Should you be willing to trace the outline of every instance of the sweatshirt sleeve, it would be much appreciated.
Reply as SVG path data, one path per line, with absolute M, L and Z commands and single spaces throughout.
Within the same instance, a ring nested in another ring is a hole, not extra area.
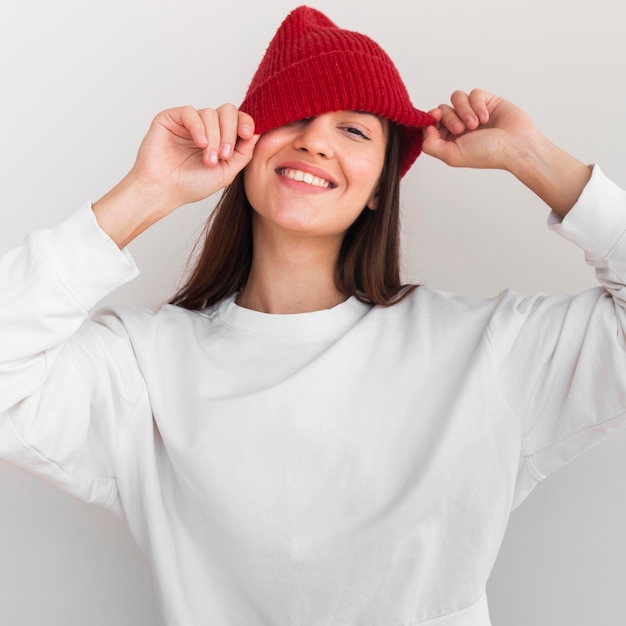
M 84 500 L 116 508 L 115 459 L 124 431 L 145 394 L 144 385 L 123 326 L 113 314 L 96 321 L 89 318 L 89 311 L 103 297 L 138 274 L 135 264 L 126 252 L 121 252 L 98 226 L 90 206 L 86 205 L 59 226 L 31 234 L 23 245 L 5 254 L 0 260 L 0 457 L 34 473 Z
M 516 498 L 517 505 L 539 481 L 626 424 L 626 193 L 606 178 L 596 165 L 591 178 L 576 204 L 562 222 L 552 214 L 549 221 L 550 228 L 582 249 L 587 262 L 595 268 L 599 286 L 574 296 L 539 294 L 529 298 L 514 297 L 506 300 L 506 304 L 492 322 L 489 330 L 499 366 L 499 376 L 505 400 L 520 423 L 522 443 Z

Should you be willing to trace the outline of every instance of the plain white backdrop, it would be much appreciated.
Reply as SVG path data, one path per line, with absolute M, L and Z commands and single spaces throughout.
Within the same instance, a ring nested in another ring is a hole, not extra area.
M 216 106 L 227 100 L 239 104 L 265 48 L 285 14 L 300 3 L 292 0 L 230 0 L 110 0 L 101 3 L 78 0 L 0 0 L 0 213 L 0 252 L 18 244 L 29 231 L 57 223 L 85 201 L 97 199 L 127 171 L 150 121 L 159 110 L 175 105 Z M 379 42 L 393 57 L 417 106 L 428 109 L 447 99 L 453 90 L 483 87 L 519 103 L 554 141 L 586 162 L 598 162 L 619 185 L 626 186 L 623 156 L 626 152 L 625 6 L 614 0 L 529 0 L 513 3 L 503 0 L 429 2 L 394 0 L 313 0 L 309 2 L 343 27 L 365 32 Z M 540 486 L 513 515 L 489 588 L 493 626 L 623 625 L 626 618 L 626 489 L 626 433 L 581 457 Z M 153 626 L 148 569 L 123 524 L 107 512 L 87 506 L 4 464 L 0 464 L 0 626 Z M 403 182 L 403 234 L 406 279 L 465 294 L 490 296 L 509 286 L 521 291 L 577 292 L 594 284 L 593 273 L 584 266 L 581 253 L 545 229 L 547 211 L 532 194 L 503 172 L 453 170 L 423 155 Z M 107 302 L 161 303 L 172 294 L 198 230 L 212 207 L 212 199 L 176 212 L 132 243 L 131 250 L 143 272 L 140 278 L 113 294 Z

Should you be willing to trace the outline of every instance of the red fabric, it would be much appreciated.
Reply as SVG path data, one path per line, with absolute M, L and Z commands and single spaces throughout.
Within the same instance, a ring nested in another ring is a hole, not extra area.
M 421 151 L 422 127 L 436 123 L 433 117 L 413 106 L 405 86 L 393 62 L 377 43 L 365 35 L 340 28 L 321 12 L 302 5 L 287 16 L 275 34 L 251 82 L 241 108 L 255 119 L 257 132 L 263 132 L 302 119 L 337 110 L 351 110 L 368 112 L 387 118 L 401 126 L 401 177 L 407 172 Z

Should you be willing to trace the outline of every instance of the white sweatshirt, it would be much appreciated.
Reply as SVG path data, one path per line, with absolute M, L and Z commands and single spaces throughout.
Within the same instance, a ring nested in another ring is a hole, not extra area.
M 38 232 L 0 261 L 0 455 L 83 499 L 123 514 L 153 570 L 160 620 L 166 626 L 411 626 L 489 626 L 485 587 L 511 511 L 543 477 L 624 424 L 626 408 L 626 355 L 625 350 L 626 196 L 596 168 L 577 205 L 563 222 L 551 226 L 584 249 L 603 286 L 573 297 L 536 295 L 528 299 L 507 291 L 492 300 L 460 297 L 421 287 L 395 307 L 370 307 L 351 299 L 330 310 L 298 315 L 267 315 L 238 307 L 232 298 L 200 313 L 167 306 L 156 312 L 134 306 L 107 310 L 88 320 L 88 310 L 111 290 L 136 275 L 135 265 L 100 231 L 88 206 L 56 228 Z

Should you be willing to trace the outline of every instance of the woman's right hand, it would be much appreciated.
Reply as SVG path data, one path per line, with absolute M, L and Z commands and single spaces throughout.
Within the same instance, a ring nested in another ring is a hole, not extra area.
M 139 150 L 136 162 L 129 175 L 139 184 L 148 189 L 154 189 L 171 199 L 171 204 L 178 206 L 203 199 L 231 183 L 237 174 L 251 159 L 256 139 L 254 135 L 254 120 L 247 114 L 240 111 L 232 104 L 225 104 L 218 108 L 197 110 L 190 107 L 183 107 L 166 110 L 156 116 Z
M 159 113 L 154 119 L 140 147 L 135 164 L 124 179 L 92 207 L 101 227 L 121 248 L 144 230 L 182 205 L 201 200 L 230 184 L 250 160 L 259 135 L 254 135 L 254 119 L 231 104 L 226 104 L 214 109 L 197 110 L 190 107 L 173 108 Z

